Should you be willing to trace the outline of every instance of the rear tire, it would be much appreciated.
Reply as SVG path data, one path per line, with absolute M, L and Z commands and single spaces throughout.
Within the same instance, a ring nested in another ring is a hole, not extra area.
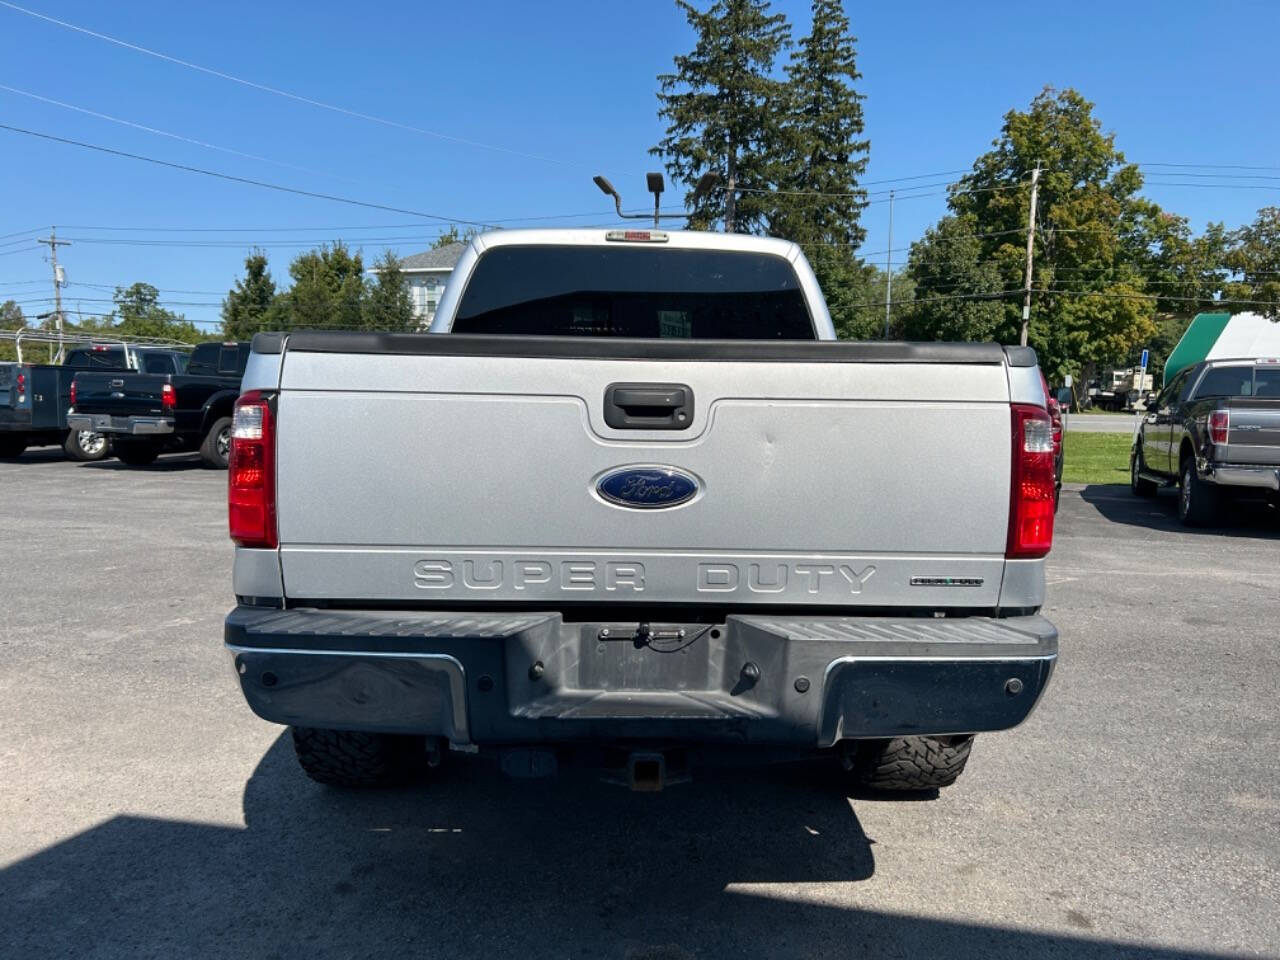
M 80 462 L 95 462 L 105 459 L 110 451 L 110 445 L 108 439 L 105 435 L 88 431 L 78 431 L 70 430 L 64 440 L 63 447 L 65 455 L 72 460 Z
M 0 435 L 0 459 L 7 459 L 16 458 L 22 455 L 28 445 L 25 436 L 19 435 Z
M 1136 496 L 1147 498 L 1154 497 L 1159 489 L 1155 483 L 1139 476 L 1145 466 L 1140 448 L 1131 454 L 1131 492 Z
M 213 469 L 227 469 L 228 465 L 231 429 L 232 422 L 230 417 L 223 417 L 214 421 L 201 444 L 199 452 L 202 464 L 206 467 Z
M 951 786 L 964 770 L 970 755 L 973 739 L 972 735 L 955 737 L 899 737 L 886 740 L 865 741 L 859 745 L 852 772 L 859 785 L 877 790 L 897 792 L 922 792 Z
M 1193 457 L 1185 457 L 1182 464 L 1181 487 L 1179 492 L 1178 509 L 1179 520 L 1187 527 L 1205 527 L 1214 525 L 1218 521 L 1220 504 L 1219 492 L 1213 485 L 1206 483 L 1199 478 Z
M 421 776 L 428 766 L 425 737 L 321 729 L 317 728 L 291 727 L 292 737 L 298 762 L 308 777 L 321 784 L 350 787 L 370 787 L 394 785 L 409 782 Z
M 152 464 L 157 458 L 160 451 L 154 446 L 146 444 L 136 444 L 124 442 L 120 442 L 115 445 L 114 455 L 122 462 L 131 466 L 144 466 Z

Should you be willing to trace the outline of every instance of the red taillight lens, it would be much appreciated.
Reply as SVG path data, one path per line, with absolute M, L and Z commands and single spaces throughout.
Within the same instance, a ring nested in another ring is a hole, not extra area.
M 16 387 L 19 395 L 25 393 L 25 380 L 26 382 L 25 374 L 19 373 L 16 378 Z M 74 380 L 73 382 L 73 388 L 74 386 Z
M 1045 556 L 1051 549 L 1053 536 L 1055 483 L 1053 430 L 1051 419 L 1045 410 L 1034 405 L 1012 404 L 1012 434 L 1011 491 L 1006 553 L 1007 558 L 1033 559 Z
M 161 404 L 163 410 L 170 411 L 176 409 L 176 391 L 172 384 L 164 383 L 161 389 Z
M 1224 445 L 1228 443 L 1229 423 L 1229 409 L 1210 412 L 1209 423 L 1209 434 L 1211 443 L 1215 445 Z
M 72 407 L 77 403 L 77 388 L 76 381 L 73 379 L 70 385 L 69 396 L 69 402 Z
M 259 391 L 249 391 L 239 398 L 234 409 L 229 461 L 228 511 L 230 536 L 237 544 L 247 547 L 274 548 L 278 543 L 276 519 L 274 463 L 275 448 L 273 415 L 267 398 Z

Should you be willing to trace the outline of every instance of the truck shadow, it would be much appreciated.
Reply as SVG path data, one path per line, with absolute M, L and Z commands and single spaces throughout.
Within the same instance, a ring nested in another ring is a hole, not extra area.
M 722 772 L 653 796 L 577 778 L 520 783 L 507 780 L 485 763 L 464 759 L 442 783 L 382 792 L 348 792 L 323 789 L 303 779 L 284 736 L 265 755 L 244 790 L 244 828 L 120 815 L 17 863 L 0 872 L 0 925 L 12 957 L 220 957 L 475 956 L 663 958 L 820 955 L 993 957 L 1070 956 L 1146 960 L 1195 955 L 1096 940 L 916 917 L 904 912 L 833 906 L 755 884 L 861 881 L 874 874 L 873 843 L 828 775 L 811 767 Z
M 1082 500 L 1111 522 L 1148 529 L 1182 534 L 1265 539 L 1280 539 L 1280 520 L 1276 508 L 1263 502 L 1242 501 L 1224 506 L 1220 524 L 1206 528 L 1184 527 L 1177 516 L 1176 491 L 1164 490 L 1151 499 L 1134 496 L 1127 485 L 1092 484 L 1085 487 L 1080 494 Z
M 109 457 L 100 461 L 80 463 L 78 466 L 85 469 L 104 471 L 130 471 L 158 473 L 205 469 L 197 453 L 163 454 L 152 463 L 144 466 L 129 465 L 113 457 Z

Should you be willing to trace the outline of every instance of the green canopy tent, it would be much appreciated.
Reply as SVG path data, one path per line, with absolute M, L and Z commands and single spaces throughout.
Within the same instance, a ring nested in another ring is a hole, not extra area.
M 1171 353 L 1164 367 L 1164 382 L 1169 382 L 1180 370 L 1204 360 L 1238 358 L 1280 357 L 1280 325 L 1259 314 L 1248 313 L 1236 314 L 1223 313 L 1198 313 Z

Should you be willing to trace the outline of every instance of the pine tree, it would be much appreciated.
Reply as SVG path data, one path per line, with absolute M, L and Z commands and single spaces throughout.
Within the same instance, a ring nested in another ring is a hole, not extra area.
M 861 78 L 856 65 L 855 40 L 840 0 L 813 0 L 811 32 L 801 40 L 787 68 L 790 111 L 785 127 L 786 167 L 777 209 L 770 224 L 772 234 L 804 243 L 845 246 L 851 253 L 864 241 L 865 231 L 858 222 L 867 197 L 858 182 L 866 171 L 870 142 L 863 138 L 863 97 L 852 85 Z
M 279 319 L 273 308 L 277 298 L 276 286 L 270 274 L 266 254 L 259 250 L 254 250 L 245 260 L 245 276 L 239 279 L 223 301 L 221 312 L 224 336 L 229 339 L 248 339 L 255 333 L 273 328 L 272 319 Z
M 411 332 L 417 329 L 418 323 L 413 314 L 412 302 L 406 276 L 402 271 L 399 259 L 388 249 L 375 267 L 375 278 L 369 282 L 364 305 L 364 329 L 393 332 Z
M 676 0 L 697 37 L 693 52 L 674 58 L 675 72 L 659 75 L 659 115 L 669 123 L 664 138 L 650 152 L 662 158 L 672 178 L 691 185 L 704 173 L 715 170 L 720 176 L 719 186 L 697 202 L 690 226 L 703 230 L 722 220 L 726 232 L 752 232 L 763 228 L 773 207 L 786 98 L 783 84 L 771 76 L 778 53 L 789 44 L 790 30 L 784 15 L 770 13 L 769 0 L 717 0 L 703 13 L 686 0 Z

